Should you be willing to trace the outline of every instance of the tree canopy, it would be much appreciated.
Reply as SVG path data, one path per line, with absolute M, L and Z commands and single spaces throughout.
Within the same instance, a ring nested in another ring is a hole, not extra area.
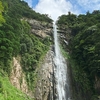
M 4 8 L 1 1 L 0 2 L 0 25 L 3 25 L 1 24 L 5 22 L 5 20 L 2 14 L 4 10 Z
M 89 87 L 91 86 L 93 92 L 93 90 L 95 82 L 95 77 L 96 77 L 100 78 L 100 11 L 98 10 L 96 10 L 91 13 L 87 12 L 86 15 L 82 14 L 78 15 L 79 16 L 72 14 L 64 15 L 60 16 L 58 22 L 57 22 L 60 29 L 64 29 L 64 35 L 67 36 L 69 35 L 70 36 L 69 45 L 70 57 L 73 64 L 74 62 L 74 66 L 73 68 L 76 79 L 76 81 L 79 81 L 83 87 L 85 86 L 85 89 L 86 89 L 86 85 L 88 82 L 91 85 L 87 85 L 87 87 Z M 87 82 L 85 81 L 86 84 L 85 84 L 83 78 L 84 76 L 86 81 L 87 79 L 88 80 Z M 69 30 L 72 32 L 67 32 Z M 69 38 L 67 37 L 66 37 L 67 39 Z

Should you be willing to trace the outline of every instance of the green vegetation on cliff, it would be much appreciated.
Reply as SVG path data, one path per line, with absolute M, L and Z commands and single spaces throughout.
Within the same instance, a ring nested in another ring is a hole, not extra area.
M 33 100 L 31 99 L 26 95 L 19 90 L 18 90 L 13 86 L 11 84 L 7 76 L 6 77 L 4 72 L 3 74 L 0 70 L 0 100 Z
M 49 38 L 44 38 L 38 37 L 34 34 L 31 33 L 31 25 L 26 21 L 23 19 L 32 19 L 47 23 L 52 23 L 52 21 L 48 16 L 37 13 L 30 8 L 26 2 L 19 0 L 1 0 L 0 3 L 0 72 L 3 71 L 9 76 L 11 72 L 12 68 L 11 64 L 12 60 L 12 58 L 18 56 L 16 55 L 20 55 L 21 57 L 21 61 L 23 72 L 25 73 L 27 82 L 30 87 L 32 87 L 29 89 L 33 90 L 34 84 L 34 72 L 39 63 L 39 62 L 43 57 L 45 55 L 49 48 L 50 42 Z M 24 98 L 21 98 L 14 94 L 12 89 L 11 91 L 5 89 L 10 88 L 5 86 L 4 91 L 8 93 L 7 94 L 4 93 L 1 93 L 3 91 L 0 91 L 0 99 L 1 100 L 24 100 Z M 2 76 L 0 76 L 0 84 L 3 84 L 3 80 Z M 7 98 L 5 99 L 4 98 L 5 95 L 9 95 L 8 94 L 11 96 L 7 96 Z M 14 97 L 12 97 L 13 95 L 17 97 L 16 98 Z M 9 92 L 13 93 L 10 95 L 9 93 Z M 5 80 L 7 79 L 5 78 L 3 79 Z M 2 89 L 2 85 L 0 88 Z M 16 90 L 13 91 L 17 91 L 17 88 Z
M 77 15 L 79 16 L 69 13 L 68 15 L 64 15 L 60 16 L 58 21 L 58 25 L 60 29 L 65 31 L 63 34 L 65 35 L 69 43 L 67 50 L 69 47 L 71 61 L 72 61 L 71 63 L 74 76 L 74 80 L 76 81 L 76 85 L 80 87 L 78 89 L 76 88 L 79 92 L 81 88 L 83 99 L 84 100 L 85 95 L 89 94 L 85 100 L 92 100 L 91 95 L 95 94 L 100 95 L 100 86 L 96 86 L 97 83 L 100 78 L 100 11 L 98 10 L 91 12 L 90 14 L 88 11 L 86 15 Z M 69 34 L 67 31 L 70 30 Z M 68 36 L 70 36 L 70 40 L 69 38 Z M 78 94 L 77 92 L 76 96 Z

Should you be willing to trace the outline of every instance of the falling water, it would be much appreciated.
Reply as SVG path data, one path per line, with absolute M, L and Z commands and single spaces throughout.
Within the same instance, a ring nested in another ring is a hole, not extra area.
M 69 98 L 70 95 L 69 90 L 68 78 L 67 71 L 67 65 L 65 60 L 60 51 L 59 43 L 58 40 L 57 27 L 54 22 L 54 36 L 55 50 L 55 56 L 54 60 L 55 64 L 54 72 L 55 74 L 56 88 L 56 96 L 57 94 L 56 100 L 70 100 L 70 96 Z

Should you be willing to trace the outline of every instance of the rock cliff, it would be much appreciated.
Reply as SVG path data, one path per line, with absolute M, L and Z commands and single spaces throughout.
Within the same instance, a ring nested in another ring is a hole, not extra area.
M 25 74 L 23 72 L 20 62 L 20 57 L 13 57 L 12 66 L 13 66 L 10 76 L 10 80 L 13 86 L 14 86 L 19 89 L 23 92 L 27 94 L 29 92 L 28 89 L 27 83 L 25 78 Z
M 49 98 L 52 98 L 53 92 L 53 82 L 52 84 L 53 80 L 53 66 L 54 66 L 53 62 L 53 58 L 54 54 L 52 50 L 49 50 L 47 54 L 46 55 L 45 59 L 44 59 L 42 63 L 41 61 L 41 64 L 38 70 L 37 71 L 38 75 L 37 77 L 37 81 L 36 85 L 37 83 L 35 90 L 35 99 L 38 100 L 52 100 Z
M 37 65 L 36 68 L 34 72 L 32 73 L 36 73 L 36 78 L 34 79 L 36 84 L 32 85 L 35 87 L 34 90 L 31 91 L 28 86 L 28 85 L 25 72 L 24 73 L 22 65 L 21 63 L 21 59 L 22 61 L 21 55 L 17 57 L 13 57 L 12 64 L 12 70 L 10 76 L 10 81 L 12 84 L 13 85 L 18 89 L 19 89 L 23 92 L 36 100 L 48 100 L 52 94 L 53 93 L 52 86 L 53 69 L 53 55 L 54 57 L 53 53 L 52 48 L 51 46 L 50 49 L 47 53 L 44 58 L 41 62 L 38 63 L 40 63 L 38 67 Z M 33 34 L 40 38 L 44 39 L 45 38 L 53 39 L 52 38 L 52 31 L 53 33 L 52 23 L 41 22 L 33 19 L 28 19 L 22 18 L 24 19 L 20 19 L 26 21 L 31 27 L 31 34 Z
M 14 56 L 13 59 L 12 66 L 13 66 L 10 77 L 10 82 L 11 80 L 12 85 L 19 89 L 26 94 L 30 96 L 36 100 L 50 100 L 48 99 L 52 98 L 53 94 L 53 70 L 54 65 L 53 62 L 54 53 L 51 48 L 47 53 L 45 57 L 41 63 L 39 67 L 36 71 L 37 75 L 36 85 L 35 86 L 34 93 L 33 95 L 31 91 L 29 91 L 29 90 L 26 79 L 25 78 L 25 74 L 24 74 L 22 69 L 21 66 L 20 61 L 20 57 L 15 58 Z
M 52 36 L 52 30 L 53 26 L 52 23 L 41 22 L 33 19 L 23 19 L 25 20 L 30 24 L 31 28 L 31 33 L 36 35 L 42 38 L 45 38 L 49 36 Z

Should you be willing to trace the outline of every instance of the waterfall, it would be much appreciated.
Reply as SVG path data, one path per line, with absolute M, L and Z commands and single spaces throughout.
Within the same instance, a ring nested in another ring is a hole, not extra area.
M 56 96 L 56 100 L 70 100 L 70 96 L 69 85 L 68 80 L 67 69 L 67 65 L 65 60 L 60 51 L 59 43 L 57 31 L 57 27 L 55 23 L 54 23 L 53 27 L 54 25 L 54 39 L 55 47 L 55 51 L 54 64 L 55 62 L 54 72 L 56 84 L 56 94 L 55 92 Z

